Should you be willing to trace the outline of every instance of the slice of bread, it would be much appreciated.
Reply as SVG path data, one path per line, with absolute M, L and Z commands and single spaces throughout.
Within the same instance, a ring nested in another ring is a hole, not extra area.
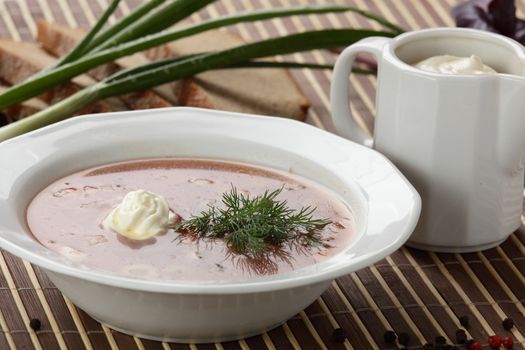
M 182 105 L 226 110 L 231 111 L 281 116 L 304 121 L 309 106 L 309 102 L 287 70 L 283 69 L 265 69 L 234 69 L 210 71 L 198 75 L 194 78 L 184 80 L 181 89 L 179 99 Z M 241 45 L 245 42 L 239 37 L 231 33 L 220 30 L 213 30 L 169 43 L 147 51 L 146 55 L 152 59 L 158 59 L 224 49 Z
M 57 60 L 49 55 L 34 43 L 20 42 L 7 39 L 0 39 L 0 79 L 12 85 L 19 83 L 30 77 L 32 75 L 54 64 Z M 51 104 L 55 103 L 75 93 L 81 89 L 94 83 L 94 80 L 84 75 L 73 78 L 69 83 L 62 84 L 50 90 L 39 96 L 40 99 L 46 103 Z M 127 107 L 119 100 L 115 98 L 96 102 L 83 109 L 83 113 L 91 113 L 123 110 Z

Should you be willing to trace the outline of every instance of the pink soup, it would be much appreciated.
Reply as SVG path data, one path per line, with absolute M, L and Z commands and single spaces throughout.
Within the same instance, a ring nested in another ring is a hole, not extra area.
M 336 194 L 317 184 L 299 176 L 267 168 L 238 163 L 208 160 L 166 158 L 117 163 L 98 167 L 75 173 L 52 183 L 35 197 L 27 209 L 27 220 L 32 233 L 41 244 L 77 262 L 96 269 L 134 278 L 186 281 L 217 281 L 238 280 L 259 275 L 282 273 L 322 261 L 339 252 L 348 245 L 352 237 L 354 223 L 350 209 Z M 166 198 L 172 211 L 185 220 L 204 211 L 211 205 L 220 206 L 223 193 L 229 191 L 233 184 L 240 192 L 253 196 L 284 187 L 277 200 L 287 200 L 290 207 L 296 209 L 306 206 L 317 207 L 313 217 L 330 219 L 332 223 L 326 226 L 321 233 L 325 244 L 307 248 L 290 245 L 263 259 L 251 259 L 231 252 L 222 240 L 200 239 L 179 235 L 172 230 L 144 241 L 129 240 L 111 231 L 105 231 L 101 224 L 112 208 L 119 204 L 127 192 L 142 189 L 156 193 Z

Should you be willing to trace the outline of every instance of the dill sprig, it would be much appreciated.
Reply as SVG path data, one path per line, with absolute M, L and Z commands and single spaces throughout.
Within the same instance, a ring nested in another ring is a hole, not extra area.
M 223 239 L 234 253 L 245 255 L 250 258 L 257 258 L 266 253 L 281 247 L 286 243 L 294 243 L 307 247 L 320 244 L 322 240 L 320 235 L 321 229 L 331 222 L 326 219 L 317 219 L 312 216 L 316 208 L 308 206 L 297 210 L 290 208 L 286 200 L 277 200 L 277 196 L 281 193 L 283 188 L 272 191 L 265 191 L 263 195 L 252 197 L 238 192 L 236 188 L 232 186 L 231 191 L 223 193 L 222 197 L 223 209 L 210 205 L 208 210 L 179 223 L 174 229 L 183 234 L 193 234 L 200 238 L 206 238 Z

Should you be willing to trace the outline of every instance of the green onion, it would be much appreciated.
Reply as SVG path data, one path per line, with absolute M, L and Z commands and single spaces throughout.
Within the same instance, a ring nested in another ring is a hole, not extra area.
M 73 62 L 61 66 L 42 75 L 21 83 L 6 90 L 0 96 L 0 109 L 16 104 L 42 93 L 53 87 L 66 82 L 72 78 L 102 64 L 110 62 L 118 58 L 138 52 L 175 40 L 213 29 L 242 22 L 267 19 L 292 15 L 349 11 L 355 11 L 354 8 L 342 6 L 302 6 L 298 7 L 266 10 L 243 13 L 209 21 L 199 24 L 189 26 L 182 29 L 154 35 L 139 39 L 83 57 Z M 367 36 L 393 36 L 397 33 L 366 30 Z
M 302 69 L 306 68 L 311 69 L 333 69 L 333 65 L 327 64 L 302 63 L 290 62 L 278 61 L 280 62 L 266 61 L 251 61 L 247 62 L 239 63 L 224 68 L 281 68 Z M 356 74 L 360 74 L 369 75 L 376 74 L 376 70 L 372 70 L 355 68 L 351 71 Z

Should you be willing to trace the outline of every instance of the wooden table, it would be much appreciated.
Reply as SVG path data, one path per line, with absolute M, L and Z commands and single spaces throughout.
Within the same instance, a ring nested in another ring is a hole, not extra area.
M 454 341 L 460 315 L 470 316 L 470 335 L 485 344 L 489 334 L 513 335 L 516 349 L 523 349 L 525 341 L 525 232 L 523 226 L 500 246 L 482 253 L 462 254 L 434 254 L 403 248 L 373 266 L 340 278 L 314 303 L 280 327 L 263 335 L 235 342 L 194 346 L 154 342 L 124 335 L 99 324 L 73 305 L 59 292 L 39 269 L 5 252 L 0 253 L 0 349 L 16 348 L 25 349 L 226 349 L 379 349 L 388 348 L 383 339 L 385 329 L 408 333 L 411 338 L 410 349 L 417 349 L 440 334 Z M 0 35 L 31 41 L 35 32 L 35 20 L 42 18 L 71 25 L 90 26 L 109 0 L 0 0 Z M 371 10 L 409 29 L 454 25 L 450 15 L 450 8 L 456 0 L 348 0 L 347 3 Z M 371 23 L 353 14 L 345 14 L 272 21 L 254 25 L 245 24 L 232 28 L 248 40 L 253 40 L 316 28 L 337 27 L 375 27 Z M 299 70 L 292 73 L 312 103 L 307 122 L 324 129 L 334 130 L 329 114 L 329 97 L 330 71 Z M 353 76 L 351 80 L 355 88 L 351 97 L 354 102 L 356 116 L 363 128 L 373 130 L 374 90 L 375 78 Z M 299 0 L 222 0 L 195 16 L 195 20 L 244 9 L 303 3 Z M 337 57 L 325 51 L 293 55 L 289 59 L 330 64 Z M 342 344 L 332 341 L 332 331 L 340 326 L 348 333 L 348 340 Z M 502 329 L 501 319 L 511 316 L 517 325 L 510 334 Z M 31 318 L 42 319 L 42 328 L 36 333 L 28 326 Z M 127 0 L 119 13 L 129 11 L 138 1 Z

